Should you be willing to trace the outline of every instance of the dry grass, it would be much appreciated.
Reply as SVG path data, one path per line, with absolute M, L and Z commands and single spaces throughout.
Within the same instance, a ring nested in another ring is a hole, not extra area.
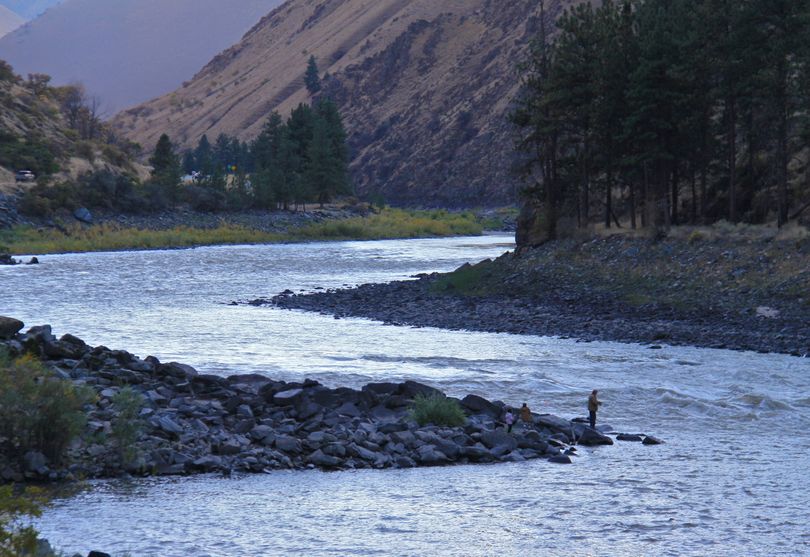
M 444 211 L 407 211 L 395 209 L 387 209 L 378 214 L 341 220 L 332 220 L 288 230 L 284 233 L 262 231 L 247 227 L 223 223 L 216 228 L 208 229 L 181 227 L 165 230 L 146 230 L 106 225 L 87 227 L 76 225 L 63 232 L 55 229 L 37 229 L 29 227 L 19 227 L 10 231 L 0 231 L 0 242 L 10 253 L 31 255 L 53 253 L 181 248 L 208 245 L 254 244 L 330 240 L 366 240 L 425 237 L 439 237 L 481 234 L 483 226 L 472 213 L 455 214 Z

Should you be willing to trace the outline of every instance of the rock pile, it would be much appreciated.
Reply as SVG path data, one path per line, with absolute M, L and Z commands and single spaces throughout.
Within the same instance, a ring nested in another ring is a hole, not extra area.
M 65 335 L 57 339 L 48 325 L 34 327 L 20 334 L 20 321 L 0 319 L 7 324 L 3 345 L 14 355 L 36 353 L 61 378 L 91 387 L 98 393 L 95 403 L 87 406 L 87 434 L 70 448 L 67 468 L 56 468 L 39 453 L 28 453 L 20 464 L 0 455 L 0 479 L 6 481 L 70 479 L 74 477 L 110 477 L 124 473 L 165 475 L 233 471 L 260 472 L 277 469 L 304 469 L 402 468 L 463 463 L 511 462 L 542 458 L 557 462 L 571 462 L 570 455 L 577 454 L 574 445 L 614 444 L 612 438 L 579 422 L 548 415 L 535 415 L 533 424 L 508 434 L 500 422 L 505 406 L 471 394 L 458 401 L 468 417 L 463 427 L 420 426 L 411 419 L 410 407 L 416 395 L 445 395 L 432 387 L 412 381 L 401 383 L 371 383 L 358 390 L 347 388 L 332 389 L 311 380 L 289 383 L 258 375 L 219 376 L 199 373 L 190 366 L 175 362 L 163 363 L 153 356 L 142 359 L 127 352 L 100 346 L 93 348 L 75 336 Z M 111 432 L 120 414 L 113 401 L 116 394 L 128 385 L 143 398 L 139 416 L 141 431 L 133 448 L 133 457 L 124 462 Z

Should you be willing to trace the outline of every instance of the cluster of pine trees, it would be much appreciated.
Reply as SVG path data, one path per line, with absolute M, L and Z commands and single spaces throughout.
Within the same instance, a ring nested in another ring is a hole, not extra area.
M 271 114 L 258 137 L 249 144 L 221 134 L 212 145 L 205 135 L 201 138 L 196 148 L 185 152 L 180 161 L 168 136 L 161 136 L 150 162 L 153 167 L 152 181 L 161 185 L 172 203 L 180 200 L 184 192 L 180 187 L 181 170 L 188 174 L 195 173 L 195 186 L 207 190 L 190 201 L 202 209 L 240 208 L 285 209 L 309 202 L 326 203 L 338 195 L 351 193 L 345 130 L 335 102 L 324 98 L 312 106 L 300 103 L 285 122 L 277 112 Z
M 807 158 L 810 136 L 810 0 L 604 0 L 597 9 L 587 2 L 565 12 L 552 35 L 543 19 L 528 60 L 521 66 L 525 90 L 512 117 L 521 132 L 519 146 L 527 154 L 524 168 L 535 184 L 526 193 L 542 207 L 548 234 L 554 237 L 559 217 L 575 217 L 581 227 L 598 217 L 608 227 L 622 223 L 663 228 L 679 223 L 709 223 L 720 219 L 758 223 L 775 217 L 780 226 L 809 207 Z

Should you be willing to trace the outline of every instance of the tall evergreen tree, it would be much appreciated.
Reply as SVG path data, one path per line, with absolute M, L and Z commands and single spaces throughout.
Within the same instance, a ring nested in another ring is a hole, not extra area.
M 307 89 L 311 95 L 318 93 L 322 87 L 316 60 L 313 54 L 309 58 L 305 76 L 305 84 Z
M 178 200 L 181 171 L 180 162 L 176 153 L 173 145 L 168 135 L 164 133 L 160 136 L 152 156 L 149 161 L 153 168 L 151 181 L 160 186 L 170 202 L 174 203 Z

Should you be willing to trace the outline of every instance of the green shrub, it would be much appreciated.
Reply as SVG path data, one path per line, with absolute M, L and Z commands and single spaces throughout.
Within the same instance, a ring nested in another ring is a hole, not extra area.
M 37 532 L 31 524 L 26 524 L 27 519 L 41 516 L 41 498 L 37 490 L 30 489 L 27 497 L 24 492 L 18 495 L 14 493 L 13 485 L 0 486 L 0 557 L 18 557 L 26 555 L 34 555 L 37 547 Z
M 703 232 L 699 230 L 694 230 L 689 236 L 687 241 L 689 245 L 693 245 L 705 240 L 707 236 Z
M 60 463 L 70 442 L 83 431 L 86 418 L 82 408 L 96 396 L 90 388 L 77 386 L 67 380 L 60 379 L 33 357 L 27 356 L 12 361 L 4 354 L 0 354 L 0 437 L 2 441 L 0 453 L 19 460 L 29 451 L 38 451 L 45 455 L 51 462 Z
M 414 399 L 410 412 L 413 419 L 421 426 L 423 426 L 431 423 L 440 426 L 462 426 L 466 421 L 466 416 L 458 402 L 443 395 L 439 394 L 433 394 L 428 396 L 422 395 L 417 395 Z
M 112 399 L 112 404 L 117 414 L 112 421 L 112 436 L 116 443 L 122 464 L 126 466 L 133 462 L 137 456 L 135 445 L 140 433 L 142 424 L 138 415 L 144 403 L 141 395 L 134 391 L 131 386 L 126 386 L 117 393 Z

